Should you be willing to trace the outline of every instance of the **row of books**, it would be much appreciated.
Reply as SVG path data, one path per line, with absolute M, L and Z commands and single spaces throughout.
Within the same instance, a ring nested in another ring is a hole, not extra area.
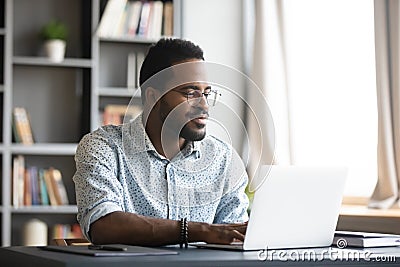
M 137 37 L 155 39 L 160 38 L 161 35 L 170 36 L 173 34 L 173 6 L 172 2 L 152 1 L 139 1 L 117 0 L 109 0 L 106 6 L 98 28 L 98 36 L 103 37 Z
M 15 107 L 13 110 L 13 130 L 15 141 L 15 142 L 29 145 L 33 144 L 34 140 L 33 137 L 32 132 L 29 115 L 25 108 L 21 107 Z
M 37 205 L 50 205 L 54 206 L 59 205 L 68 205 L 69 201 L 65 186 L 62 179 L 62 175 L 60 171 L 52 167 L 48 169 L 42 169 L 35 166 L 25 167 L 25 159 L 21 154 L 13 158 L 13 204 L 15 207 Z
M 104 125 L 119 125 L 123 123 L 125 117 L 125 122 L 127 122 L 135 118 L 139 115 L 142 110 L 140 106 L 132 105 L 129 106 L 125 105 L 120 105 L 110 104 L 105 106 L 104 111 L 101 115 L 102 123 Z
M 80 227 L 79 224 L 76 223 L 71 225 L 69 224 L 56 224 L 52 227 L 51 238 L 51 239 L 60 238 L 83 238 L 83 235 Z

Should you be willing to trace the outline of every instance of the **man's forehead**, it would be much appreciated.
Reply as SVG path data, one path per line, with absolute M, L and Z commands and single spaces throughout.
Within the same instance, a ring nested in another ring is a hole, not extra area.
M 188 88 L 197 90 L 197 89 L 199 90 L 207 88 L 211 88 L 211 85 L 209 83 L 205 82 L 188 82 L 190 83 L 182 84 L 174 88 L 170 88 L 173 89 L 179 89 L 177 90 L 184 89 L 188 89 Z
M 171 71 L 171 75 L 168 75 L 170 78 L 167 84 L 169 88 L 174 88 L 180 86 L 184 84 L 202 84 L 207 83 L 207 76 L 208 78 L 207 72 L 206 65 L 204 61 L 192 61 L 174 65 L 168 69 Z

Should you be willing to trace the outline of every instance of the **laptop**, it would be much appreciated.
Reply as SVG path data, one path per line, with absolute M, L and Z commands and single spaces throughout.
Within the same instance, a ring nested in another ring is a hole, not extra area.
M 280 249 L 289 248 L 331 247 L 335 232 L 347 174 L 347 169 L 343 167 L 310 167 L 292 166 L 266 165 L 261 167 L 256 178 L 261 182 L 255 192 L 249 220 L 244 242 L 234 243 L 227 245 L 199 243 L 190 244 L 198 247 L 211 248 L 241 250 Z

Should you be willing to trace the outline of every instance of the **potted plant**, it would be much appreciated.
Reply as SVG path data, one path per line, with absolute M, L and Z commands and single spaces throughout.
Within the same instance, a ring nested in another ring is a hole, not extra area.
M 65 54 L 66 42 L 68 32 L 67 28 L 65 24 L 59 21 L 55 20 L 51 20 L 51 21 L 42 27 L 41 32 L 41 37 L 45 42 L 44 44 L 46 53 L 50 60 L 54 62 L 62 62 L 64 58 Z

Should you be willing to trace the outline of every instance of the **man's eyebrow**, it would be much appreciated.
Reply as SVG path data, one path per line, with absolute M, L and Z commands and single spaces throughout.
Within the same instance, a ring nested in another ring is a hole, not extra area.
M 192 85 L 185 85 L 178 89 L 179 90 L 185 90 L 189 89 L 198 90 L 202 90 L 198 87 L 200 86 Z M 211 86 L 207 86 L 204 90 L 210 90 L 211 88 Z

